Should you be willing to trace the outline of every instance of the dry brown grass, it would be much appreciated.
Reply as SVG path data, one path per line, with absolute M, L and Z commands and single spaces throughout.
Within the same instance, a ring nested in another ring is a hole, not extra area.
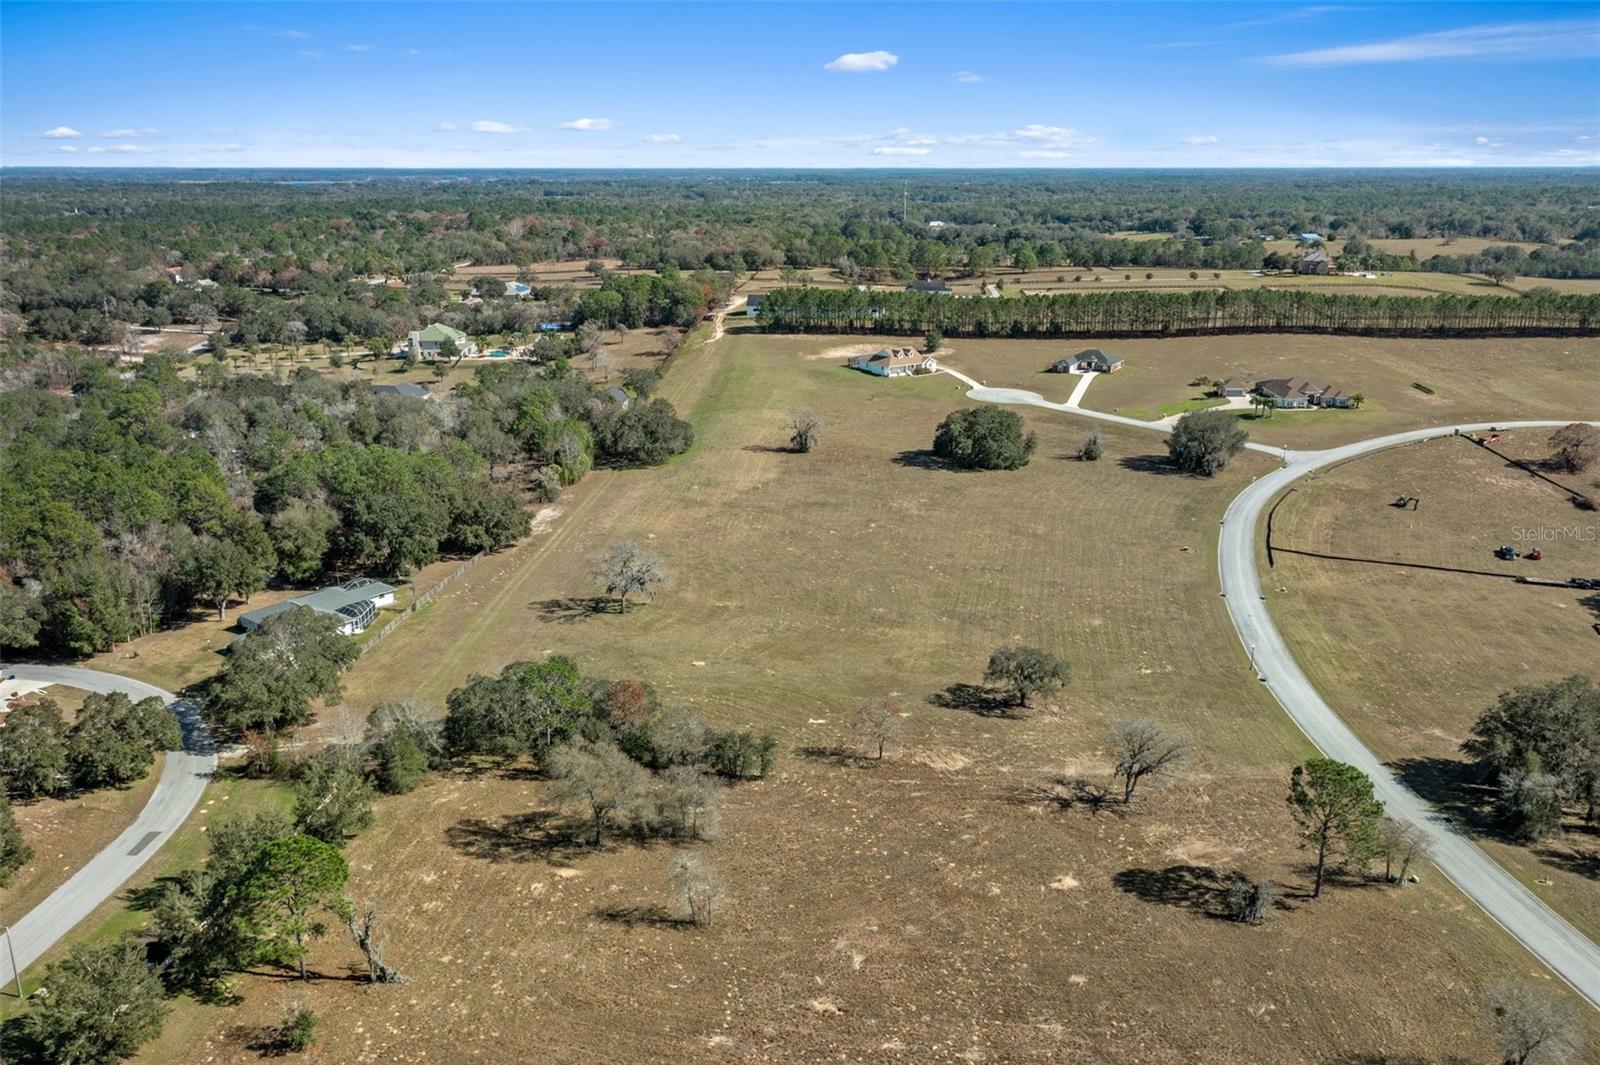
M 1574 673 L 1598 674 L 1600 599 L 1594 592 L 1523 586 L 1505 580 L 1279 554 L 1266 580 L 1275 615 L 1306 672 L 1344 719 L 1381 757 L 1402 767 L 1424 793 L 1448 803 L 1462 799 L 1461 744 L 1477 716 L 1513 684 L 1549 682 Z M 1561 492 L 1463 440 L 1443 439 L 1368 456 L 1307 480 L 1285 498 L 1274 519 L 1274 544 L 1301 550 L 1541 577 L 1600 576 L 1600 519 L 1575 509 Z M 1566 839 L 1530 849 L 1487 838 L 1485 848 L 1592 935 L 1600 935 L 1600 838 L 1574 820 Z M 1522 459 L 1545 457 L 1547 433 L 1505 434 L 1497 449 Z M 1543 561 L 1499 562 L 1491 553 L 1500 544 L 1544 549 Z M 1418 511 L 1401 511 L 1388 505 L 1402 492 L 1422 497 Z M 1556 480 L 1593 490 L 1596 477 L 1556 476 Z M 1537 529 L 1551 529 L 1554 540 L 1535 539 Z
M 355 897 L 382 899 L 394 933 L 390 957 L 414 978 L 400 989 L 369 991 L 335 980 L 292 989 L 269 977 L 244 980 L 244 1006 L 159 1047 L 155 1060 L 236 1061 L 289 992 L 323 1014 L 323 1053 L 333 1060 L 707 1060 L 1308 1061 L 1370 1054 L 1440 1058 L 1488 1038 L 1478 1003 L 1487 984 L 1504 973 L 1539 975 L 1532 960 L 1437 876 L 1404 891 L 1349 887 L 1313 904 L 1296 895 L 1305 878 L 1283 801 L 1287 770 L 1308 748 L 1250 674 L 1215 592 L 1215 529 L 1224 504 L 1267 460 L 1247 454 L 1215 482 L 1172 476 L 1151 460 L 1160 438 L 1108 429 L 1100 463 L 1066 461 L 1088 427 L 1065 416 L 1023 412 L 1042 440 L 1035 462 L 1017 473 L 975 474 L 932 468 L 923 455 L 939 417 L 966 402 L 948 377 L 884 382 L 813 357 L 838 339 L 733 336 L 677 362 L 662 391 L 696 422 L 696 449 L 663 469 L 597 473 L 567 495 L 550 533 L 478 566 L 351 671 L 346 700 L 357 710 L 402 694 L 438 702 L 470 673 L 562 651 L 599 676 L 639 676 L 717 725 L 774 729 L 785 745 L 778 775 L 728 792 L 722 838 L 696 849 L 728 880 L 732 904 L 710 930 L 663 922 L 665 848 L 622 843 L 598 853 L 566 850 L 541 831 L 547 786 L 527 773 L 437 776 L 414 795 L 381 803 L 378 825 L 350 846 Z M 1152 795 L 1133 817 L 1065 810 L 1038 790 L 1056 773 L 1104 781 L 1109 718 L 1152 715 L 1194 735 L 1198 761 L 1175 791 Z M 1016 721 L 935 705 L 929 695 L 977 678 L 989 649 L 1002 642 L 1030 642 L 1068 655 L 1075 674 L 1063 697 Z M 623 616 L 588 612 L 590 558 L 624 536 L 649 543 L 667 558 L 675 583 L 657 602 Z M 860 700 L 891 695 L 911 707 L 904 752 L 870 769 L 837 752 Z M 1295 885 L 1269 926 L 1250 930 L 1200 915 L 1218 880 L 1237 868 Z M 780 453 L 788 410 L 813 408 L 826 424 L 817 452 Z M 344 942 L 319 946 L 313 963 L 331 975 L 353 957 Z

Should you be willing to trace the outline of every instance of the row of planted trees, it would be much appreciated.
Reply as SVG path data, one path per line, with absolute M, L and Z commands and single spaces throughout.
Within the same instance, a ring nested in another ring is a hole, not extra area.
M 1252 290 L 1141 291 L 1031 295 L 1002 299 L 979 299 L 927 293 L 791 287 L 766 295 L 761 318 L 767 332 L 872 332 L 899 335 L 939 332 L 948 336 L 1001 337 L 1116 336 L 1166 336 L 1259 332 L 1347 333 L 1410 336 L 1588 335 L 1600 330 L 1600 295 L 1537 293 L 1518 298 L 1503 296 L 1365 296 L 1306 291 Z

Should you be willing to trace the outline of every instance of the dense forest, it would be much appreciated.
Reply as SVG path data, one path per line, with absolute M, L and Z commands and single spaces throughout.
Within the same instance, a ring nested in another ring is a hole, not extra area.
M 682 271 L 683 283 L 706 291 L 717 273 L 826 266 L 869 281 L 1012 266 L 1258 268 L 1270 263 L 1265 241 L 1310 231 L 1344 242 L 1342 257 L 1360 268 L 1483 272 L 1502 269 L 1525 277 L 1600 277 L 1600 225 L 1589 175 L 1568 171 L 1460 173 L 1327 171 L 1209 172 L 652 172 L 122 171 L 99 173 L 9 170 L 0 229 L 6 253 L 0 280 L 0 326 L 50 340 L 113 341 L 116 324 L 232 323 L 227 340 L 241 343 L 392 338 L 442 314 L 450 302 L 439 282 L 458 263 L 501 265 L 537 286 L 535 262 L 615 258 L 630 266 Z M 1416 257 L 1377 251 L 1373 239 L 1429 240 L 1458 237 L 1511 242 L 1465 253 Z M 457 326 L 480 333 L 515 331 L 533 311 L 490 307 Z M 559 318 L 572 313 L 575 296 L 551 289 L 534 293 Z M 199 288 L 169 284 L 168 269 L 211 284 Z M 371 278 L 404 278 L 405 286 L 367 286 Z
M 664 400 L 650 398 L 654 371 L 630 371 L 634 402 L 617 404 L 559 356 L 538 367 L 523 362 L 487 365 L 447 397 L 427 400 L 375 393 L 366 381 L 337 382 L 304 366 L 278 379 L 230 372 L 205 362 L 191 380 L 162 357 L 150 357 L 124 380 L 100 356 L 59 351 L 4 357 L 0 406 L 0 647 L 82 655 L 100 651 L 201 610 L 220 611 L 274 582 L 298 586 L 355 575 L 404 575 L 445 555 L 467 555 L 509 544 L 527 531 L 530 502 L 549 501 L 596 464 L 635 465 L 661 462 L 688 447 L 693 433 Z
M 1266 289 L 1250 290 L 1139 291 L 1022 296 L 998 299 L 975 299 L 928 293 L 794 287 L 768 293 L 760 311 L 763 327 L 771 332 L 835 332 L 916 335 L 936 330 L 944 335 L 988 337 L 1159 336 L 1259 332 L 1360 333 L 1391 336 L 1576 335 L 1593 333 L 1600 324 L 1600 295 L 1564 295 L 1542 292 L 1513 300 L 1494 296 L 1380 297 Z

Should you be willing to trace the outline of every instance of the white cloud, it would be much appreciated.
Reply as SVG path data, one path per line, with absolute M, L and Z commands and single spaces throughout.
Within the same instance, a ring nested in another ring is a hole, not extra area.
M 1581 19 L 1482 25 L 1363 44 L 1351 45 L 1266 57 L 1265 64 L 1282 67 L 1322 67 L 1450 59 L 1491 58 L 1567 58 L 1591 56 L 1600 44 L 1600 20 Z
M 62 125 L 37 134 L 31 134 L 30 137 L 48 139 L 63 139 L 80 138 L 84 136 L 82 132 L 74 128 Z
M 206 145 L 205 150 L 209 152 L 218 152 L 225 153 L 238 152 L 246 150 L 246 145 L 238 143 L 223 143 L 217 144 Z
M 1017 154 L 1019 158 L 1052 159 L 1068 158 L 1070 154 L 1065 151 L 1049 149 L 1020 150 Z
M 1324 15 L 1352 10 L 1348 7 L 1332 5 L 1313 5 L 1285 11 L 1266 17 L 1233 23 L 1229 28 L 1245 28 L 1265 26 L 1288 22 L 1305 21 L 1318 18 Z
M 364 53 L 372 51 L 374 47 L 370 44 L 360 43 L 352 43 L 345 46 L 346 51 L 354 53 Z
M 995 139 L 1002 140 L 1059 144 L 1078 139 L 1077 131 L 1064 127 L 1033 123 L 1008 133 L 994 135 Z
M 1220 138 L 1214 135 L 1192 135 L 1182 139 L 1184 143 L 1197 146 L 1206 145 L 1212 145 L 1220 143 Z
M 419 48 L 408 48 L 406 51 L 407 55 L 412 56 L 418 56 L 422 55 L 422 50 Z
M 299 55 L 306 58 L 319 60 L 324 58 L 324 53 L 316 50 L 308 49 L 299 49 L 298 52 Z
M 654 133 L 647 136 L 646 139 L 649 143 L 658 144 L 664 144 L 681 142 L 682 138 L 680 134 L 673 132 L 665 133 Z
M 90 146 L 87 150 L 91 153 L 109 153 L 132 154 L 149 152 L 151 148 L 135 144 L 117 144 L 108 146 L 96 145 Z
M 494 134 L 501 135 L 528 132 L 529 126 L 518 126 L 504 122 L 488 120 L 479 120 L 471 123 L 470 128 L 473 132 L 485 134 Z
M 455 131 L 459 129 L 458 124 L 452 121 L 441 121 L 436 128 L 439 131 Z
M 57 151 L 65 153 L 77 153 L 78 149 L 75 145 L 67 144 L 57 145 Z
M 583 117 L 560 124 L 561 128 L 574 131 L 602 131 L 616 128 L 621 124 L 613 119 L 602 117 Z
M 312 35 L 310 33 L 296 29 L 288 29 L 275 32 L 273 36 L 290 39 L 310 39 Z
M 123 128 L 104 131 L 98 135 L 103 139 L 109 139 L 126 140 L 153 137 L 159 135 L 159 129 L 145 127 L 147 128 Z
M 899 145 L 892 145 L 878 147 L 872 150 L 874 155 L 885 156 L 925 156 L 931 153 L 931 148 Z
M 962 70 L 951 75 L 952 80 L 959 83 L 968 84 L 982 83 L 985 80 L 984 76 L 978 73 L 967 70 Z
M 884 50 L 876 50 L 867 52 L 845 53 L 824 64 L 824 69 L 835 72 L 858 73 L 888 71 L 900 61 L 898 55 Z

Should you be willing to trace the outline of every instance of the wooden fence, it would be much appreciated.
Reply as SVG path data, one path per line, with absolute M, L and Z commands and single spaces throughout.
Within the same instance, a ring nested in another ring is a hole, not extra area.
M 414 595 L 411 603 L 405 612 L 389 621 L 386 625 L 363 643 L 360 649 L 362 655 L 383 640 L 418 610 L 471 568 L 484 557 L 484 553 L 480 553 L 464 561 L 454 570 L 423 593 Z

